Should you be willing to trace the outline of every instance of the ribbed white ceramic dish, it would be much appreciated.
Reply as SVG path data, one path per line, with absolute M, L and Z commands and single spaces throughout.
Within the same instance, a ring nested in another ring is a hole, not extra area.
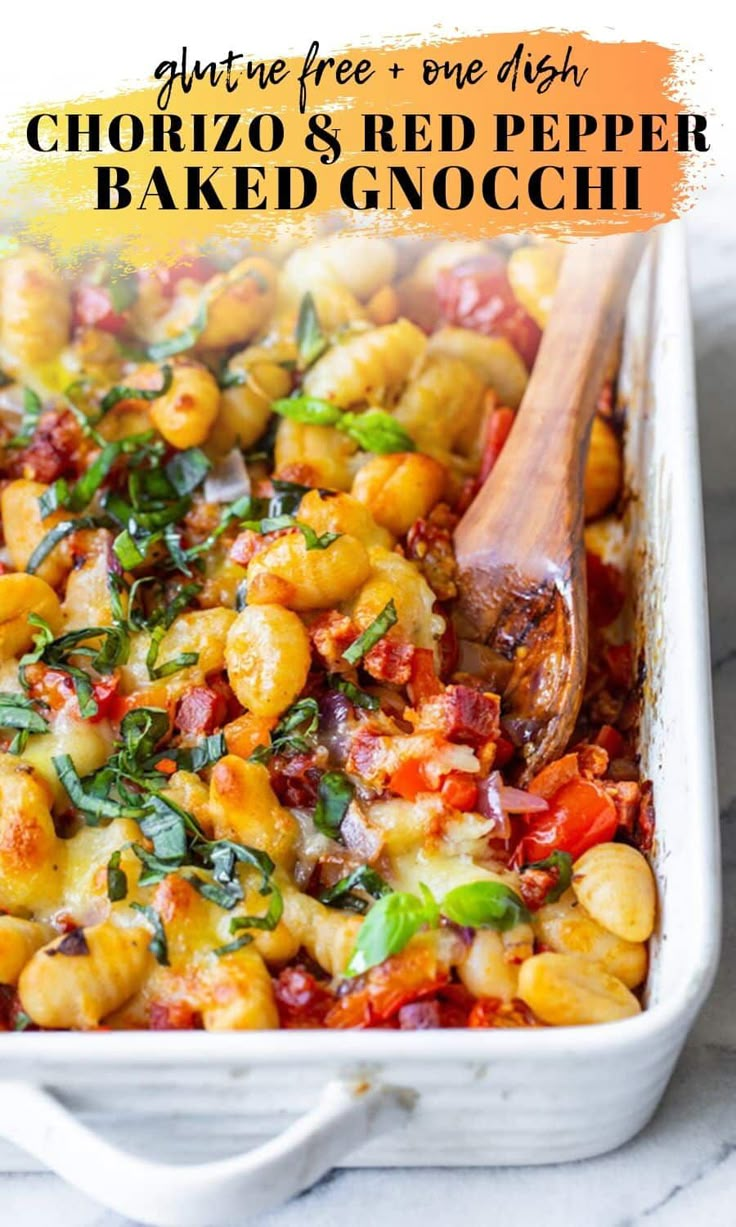
M 624 393 L 630 404 L 628 476 L 635 494 L 630 515 L 641 562 L 642 616 L 647 664 L 647 708 L 642 744 L 644 773 L 654 779 L 657 816 L 656 866 L 662 907 L 647 991 L 648 1008 L 635 1020 L 581 1029 L 396 1032 L 2 1034 L 0 1040 L 0 1139 L 0 1169 L 19 1170 L 40 1161 L 109 1207 L 145 1223 L 183 1227 L 242 1220 L 290 1197 L 335 1165 L 482 1165 L 543 1163 L 583 1158 L 621 1145 L 649 1120 L 662 1095 L 689 1028 L 712 982 L 719 949 L 719 857 L 699 470 L 686 261 L 681 229 L 672 224 L 657 236 L 630 304 L 623 372 Z

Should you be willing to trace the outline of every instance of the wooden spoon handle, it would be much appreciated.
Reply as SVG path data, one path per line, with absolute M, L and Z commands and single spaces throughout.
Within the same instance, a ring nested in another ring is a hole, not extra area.
M 466 560 L 505 550 L 499 534 L 508 534 L 505 549 L 518 562 L 527 557 L 534 571 L 542 567 L 547 573 L 570 555 L 570 538 L 578 532 L 582 514 L 582 475 L 589 433 L 607 362 L 623 316 L 625 305 L 645 240 L 644 235 L 628 234 L 578 241 L 566 252 L 551 314 L 526 392 L 508 441 L 492 473 L 458 526 L 456 541 L 458 556 Z

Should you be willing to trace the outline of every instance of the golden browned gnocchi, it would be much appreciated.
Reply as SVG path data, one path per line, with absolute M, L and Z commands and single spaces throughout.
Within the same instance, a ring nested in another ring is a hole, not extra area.
M 622 613 L 626 579 L 605 546 L 622 506 L 622 418 L 610 379 L 601 395 L 587 459 L 585 501 L 592 655 L 575 744 L 524 790 L 517 787 L 519 754 L 505 708 L 505 664 L 456 637 L 454 528 L 504 446 L 553 303 L 561 250 L 551 243 L 392 242 L 365 234 L 323 233 L 310 245 L 290 239 L 255 256 L 246 243 L 185 248 L 178 263 L 123 272 L 113 257 L 98 251 L 62 272 L 47 254 L 13 246 L 0 261 L 0 516 L 0 1030 L 130 1028 L 229 1030 L 415 1026 L 536 1027 L 623 1021 L 638 1013 L 656 915 L 651 787 L 636 776 L 635 687 Z

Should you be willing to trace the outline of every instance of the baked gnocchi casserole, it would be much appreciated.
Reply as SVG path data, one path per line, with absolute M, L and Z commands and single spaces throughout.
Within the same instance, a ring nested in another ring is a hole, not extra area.
M 0 262 L 0 856 L 0 1029 L 163 1029 L 534 1027 L 605 1022 L 637 1014 L 657 906 L 648 855 L 654 834 L 651 789 L 638 775 L 636 665 L 627 635 L 625 559 L 621 553 L 622 425 L 612 378 L 600 392 L 585 482 L 591 658 L 579 723 L 567 753 L 519 788 L 519 751 L 501 697 L 512 662 L 456 637 L 453 528 L 496 462 L 513 423 L 552 303 L 560 251 L 550 243 L 404 243 L 334 233 L 305 246 L 258 254 L 242 249 L 185 252 L 177 265 L 130 271 L 99 254 L 64 270 L 44 251 L 5 241 Z

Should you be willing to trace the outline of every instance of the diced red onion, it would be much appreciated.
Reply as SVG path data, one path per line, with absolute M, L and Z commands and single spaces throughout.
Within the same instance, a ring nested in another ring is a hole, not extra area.
M 399 1028 L 403 1030 L 434 1029 L 440 1026 L 439 1004 L 435 1001 L 419 1001 L 402 1006 L 398 1013 Z
M 498 772 L 493 772 L 488 778 L 477 782 L 478 794 L 476 805 L 477 812 L 494 823 L 495 829 L 490 833 L 493 838 L 508 839 L 511 834 L 511 826 L 508 815 L 501 804 L 499 786 L 500 776 Z
M 537 813 L 546 812 L 549 808 L 549 804 L 544 798 L 520 789 L 503 785 L 499 785 L 498 791 L 500 802 L 504 810 L 509 813 Z
M 478 792 L 477 811 L 485 817 L 495 821 L 497 830 L 491 833 L 507 839 L 511 833 L 509 814 L 541 813 L 547 811 L 549 807 L 545 799 L 520 789 L 504 785 L 501 776 L 496 770 L 487 779 L 478 782 Z
M 371 863 L 376 860 L 382 850 L 384 839 L 383 832 L 369 822 L 358 804 L 353 802 L 348 809 L 340 828 L 340 834 L 347 849 L 362 862 Z
M 204 494 L 207 502 L 222 504 L 231 503 L 251 492 L 250 478 L 242 454 L 238 448 L 233 448 L 227 455 L 220 459 L 207 476 L 204 487 Z

